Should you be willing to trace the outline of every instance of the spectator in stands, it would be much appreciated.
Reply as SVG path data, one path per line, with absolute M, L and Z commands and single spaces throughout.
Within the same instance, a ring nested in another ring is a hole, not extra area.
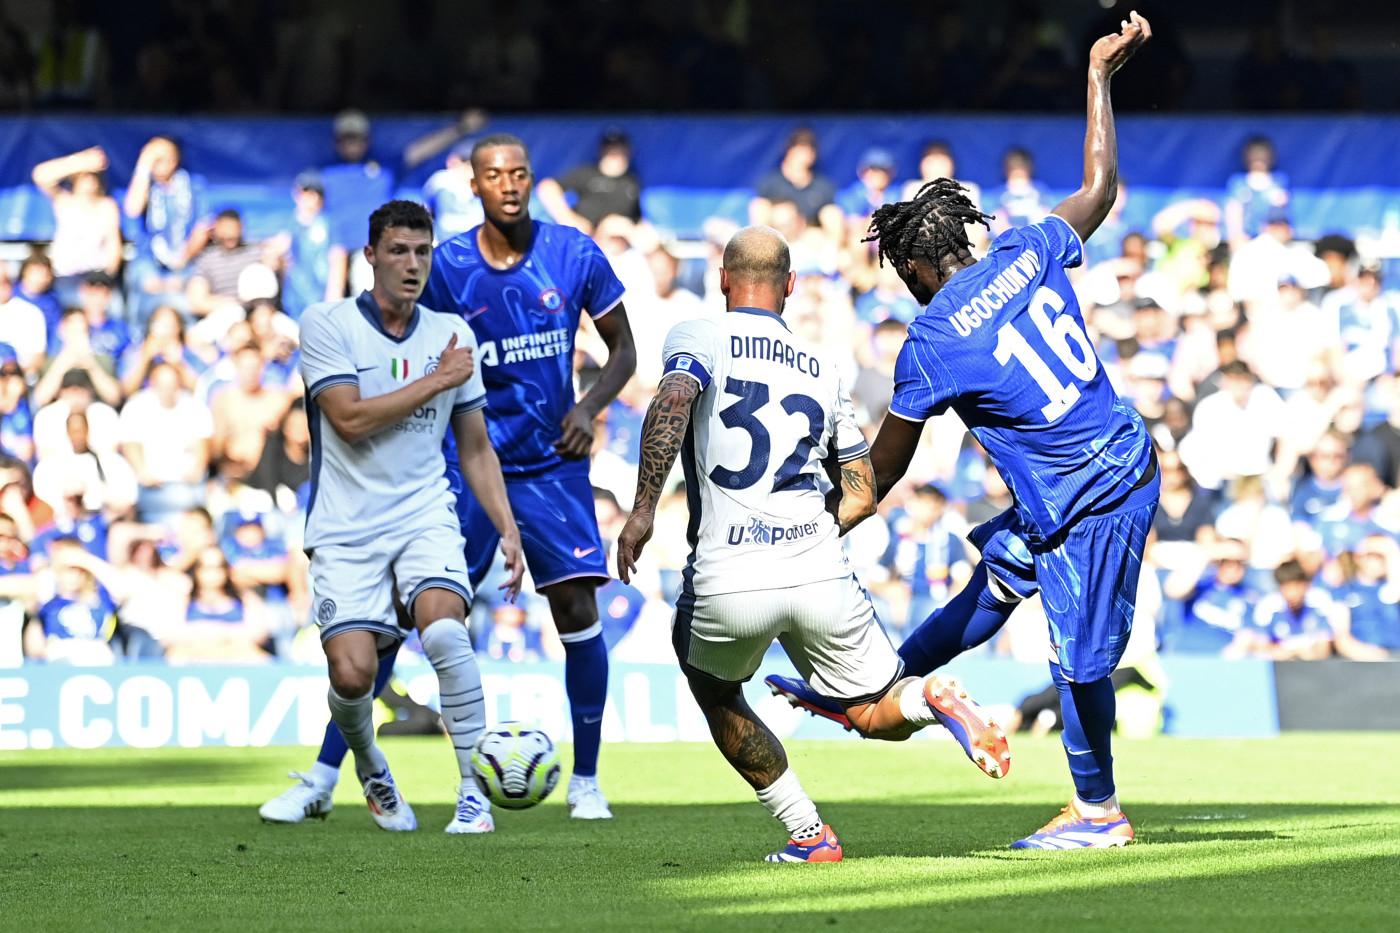
M 185 605 L 191 585 L 188 576 L 165 566 L 155 542 L 147 538 L 136 538 L 127 547 L 128 559 L 124 565 L 115 571 L 113 591 L 118 600 L 118 623 L 114 642 L 119 645 L 122 656 L 129 659 L 160 659 L 165 657 L 163 642 L 183 623 Z
M 263 384 L 269 388 L 300 396 L 303 390 L 299 367 L 300 355 L 298 325 L 279 310 L 273 300 L 259 299 L 249 305 L 247 320 L 249 334 L 246 339 L 226 339 L 224 346 L 234 348 L 250 342 L 256 343 L 264 359 Z
M 1293 558 L 1298 549 L 1298 536 L 1287 509 L 1270 498 L 1262 477 L 1244 476 L 1233 481 L 1228 488 L 1228 502 L 1215 519 L 1214 530 L 1216 537 L 1245 539 L 1250 544 L 1249 567 L 1248 571 L 1250 582 L 1261 591 L 1272 589 L 1272 572 L 1284 561 Z
M 1336 316 L 1326 314 L 1306 298 L 1306 293 L 1295 275 L 1286 273 L 1277 284 L 1277 301 L 1257 303 L 1250 314 L 1253 336 L 1249 361 L 1261 380 L 1276 388 L 1286 398 L 1304 388 L 1310 362 L 1320 361 L 1336 372 L 1343 351 Z
M 1289 560 L 1279 565 L 1274 575 L 1279 591 L 1260 598 L 1249 625 L 1240 631 L 1225 653 L 1227 657 L 1255 656 L 1276 660 L 1314 660 L 1327 658 L 1333 653 L 1334 621 L 1338 606 L 1322 589 L 1313 585 L 1313 578 L 1297 560 Z
M 1387 485 L 1400 488 L 1400 379 L 1390 379 L 1377 388 L 1387 413 L 1386 419 L 1370 426 L 1358 436 L 1352 455 L 1355 461 L 1369 463 Z
M 529 624 L 526 608 L 522 604 L 510 602 L 494 593 L 488 597 L 490 608 L 490 622 L 475 638 L 474 649 L 479 656 L 497 661 L 520 663 L 536 662 L 546 658 L 540 630 L 537 626 Z
M 1303 388 L 1290 396 L 1285 403 L 1284 430 L 1280 437 L 1277 455 L 1280 471 L 1291 473 L 1298 461 L 1315 449 L 1325 434 L 1340 417 L 1345 419 L 1347 409 L 1357 401 L 1359 390 L 1352 386 L 1337 386 L 1329 366 L 1319 358 L 1307 363 Z
M 920 152 L 918 177 L 905 182 L 899 200 L 912 200 L 923 186 L 940 178 L 950 178 L 956 180 L 966 191 L 966 195 L 975 207 L 980 209 L 982 192 L 977 183 L 957 178 L 955 158 L 950 144 L 943 140 L 933 140 L 924 144 Z M 976 253 L 986 248 L 988 240 L 988 230 L 980 224 L 972 224 L 965 227 L 972 248 Z
M 1236 248 L 1245 242 L 1261 235 L 1271 216 L 1288 207 L 1290 199 L 1289 180 L 1285 174 L 1276 170 L 1276 153 L 1273 143 L 1267 137 L 1255 136 L 1246 141 L 1242 151 L 1242 159 L 1245 171 L 1231 176 L 1226 180 L 1226 193 L 1224 207 L 1224 217 L 1228 241 Z
M 210 234 L 208 246 L 198 254 L 191 269 L 186 291 L 189 310 L 195 317 L 204 318 L 222 308 L 239 304 L 239 280 L 245 269 L 260 262 L 264 251 L 263 244 L 246 242 L 243 238 L 243 226 L 241 216 L 237 210 L 225 209 L 216 216 Z
M 679 284 L 680 260 L 674 251 L 677 247 L 659 242 L 647 255 L 655 285 L 653 301 L 639 300 L 635 311 L 629 317 L 637 350 L 638 374 L 642 385 L 653 386 L 661 379 L 662 348 L 666 335 L 675 324 L 707 315 L 705 305 L 699 297 Z
M 8 454 L 0 454 L 0 511 L 11 517 L 16 524 L 18 535 L 26 547 L 33 539 L 36 529 L 47 525 L 53 521 L 53 508 L 34 494 L 31 471 L 23 462 Z
M 9 515 L 0 514 L 0 667 L 19 667 L 24 661 L 24 631 L 26 615 L 37 609 L 35 579 L 28 562 L 28 549 L 19 538 L 15 522 Z
M 386 163 L 371 156 L 371 125 L 366 115 L 358 109 L 343 110 L 335 117 L 333 127 L 334 145 L 338 161 L 320 168 L 325 197 L 325 206 L 332 240 L 345 246 L 350 264 L 348 275 L 351 290 L 368 281 L 366 260 L 359 254 L 367 239 L 366 217 L 378 206 L 391 198 L 395 190 L 397 165 Z
M 32 405 L 23 371 L 15 358 L 9 358 L 0 363 L 0 452 L 14 456 L 30 464 L 35 460 L 35 444 L 33 434 L 34 417 Z
M 446 167 L 433 173 L 423 185 L 423 196 L 434 217 L 435 242 L 440 243 L 466 232 L 484 221 L 484 213 L 480 199 L 471 188 L 474 173 L 469 156 L 475 141 L 468 139 L 458 143 L 450 150 L 446 160 Z M 548 213 L 541 204 L 540 213 Z M 532 216 L 536 213 L 532 204 Z
M 867 363 L 861 367 L 850 387 L 851 399 L 856 412 L 858 422 L 862 427 L 879 424 L 887 413 L 894 389 L 895 364 L 908 332 L 907 324 L 896 318 L 888 318 L 875 325 L 870 342 L 870 352 L 866 355 Z
M 1354 552 L 1343 552 L 1338 561 L 1342 571 L 1342 581 L 1333 591 L 1332 596 L 1349 610 L 1346 631 L 1349 638 L 1338 638 L 1337 646 L 1340 653 L 1359 660 L 1384 660 L 1393 652 L 1400 652 L 1400 547 L 1392 537 L 1380 533 L 1363 537 Z
M 53 511 L 53 518 L 49 524 L 38 529 L 30 543 L 31 560 L 36 567 L 46 565 L 51 556 L 52 542 L 62 539 L 76 539 L 93 556 L 106 560 L 108 553 L 109 524 L 98 509 L 89 507 L 85 481 L 80 476 L 69 476 L 60 488 L 60 495 L 50 501 Z
M 218 476 L 226 483 L 238 482 L 247 477 L 261 460 L 269 437 L 280 425 L 292 401 L 285 392 L 270 390 L 263 385 L 264 362 L 259 346 L 250 343 L 238 348 L 233 355 L 236 380 L 212 401 L 213 436 L 211 446 L 211 458 Z
M 1193 413 L 1192 430 L 1179 444 L 1180 455 L 1194 477 L 1205 489 L 1218 489 L 1229 478 L 1268 474 L 1274 469 L 1273 452 L 1275 441 L 1283 431 L 1284 403 L 1272 388 L 1260 383 L 1248 365 L 1238 359 L 1221 366 L 1221 390 L 1198 402 Z
M 187 265 L 204 247 L 208 240 L 210 223 L 206 211 L 204 177 L 191 173 L 181 165 L 182 152 L 179 143 L 171 137 L 159 135 L 149 140 L 141 150 L 124 202 L 125 215 L 138 222 L 137 257 L 127 269 L 128 307 L 132 322 L 141 327 L 154 308 L 164 303 L 184 304 L 184 271 Z
M 918 485 L 904 503 L 905 514 L 891 521 L 892 538 L 886 560 L 892 575 L 903 582 L 910 594 L 904 625 L 918 625 L 960 591 L 970 577 L 972 568 L 963 539 L 967 526 L 960 515 L 948 509 L 948 496 L 932 482 Z
M 1324 302 L 1324 311 L 1339 325 L 1342 357 L 1338 370 L 1342 378 L 1350 382 L 1365 384 L 1380 375 L 1396 373 L 1396 346 L 1400 338 L 1400 302 L 1395 293 L 1382 291 L 1382 274 L 1379 265 L 1365 265 L 1358 271 L 1353 285 L 1332 291 Z
M 994 235 L 1013 227 L 1022 227 L 1039 221 L 1048 215 L 1052 206 L 1047 189 L 1034 178 L 1035 162 L 1030 152 L 1026 148 L 1014 147 L 1006 152 L 1002 161 L 1004 184 L 987 193 L 988 210 L 996 216 L 992 223 L 992 231 Z
M 214 425 L 209 409 L 181 387 L 181 378 L 176 366 L 163 362 L 155 365 L 151 371 L 150 388 L 139 391 L 129 399 L 121 413 L 122 451 L 134 469 L 141 487 L 138 497 L 138 517 L 145 522 L 165 522 L 181 511 L 203 503 L 205 497 L 204 482 L 208 473 Z
M 629 137 L 618 127 L 608 127 L 600 139 L 597 160 L 574 167 L 557 180 L 553 178 L 541 178 L 537 188 L 539 199 L 556 222 L 575 227 L 591 235 L 604 216 L 620 215 L 636 223 L 642 220 L 641 201 L 642 182 L 632 167 L 632 147 Z M 567 197 L 570 193 L 575 197 L 572 207 Z
M 336 240 L 330 221 L 324 211 L 325 189 L 319 172 L 305 171 L 295 178 L 292 194 L 295 205 L 292 229 L 282 233 L 269 244 L 269 254 L 276 257 L 282 272 L 281 296 L 283 308 L 293 320 L 299 320 L 304 309 L 315 302 L 337 300 L 345 296 L 348 258 L 345 247 Z
M 125 321 L 113 316 L 114 310 L 113 301 L 116 294 L 116 280 L 104 270 L 86 272 L 81 276 L 77 289 L 77 306 L 82 308 L 87 317 L 91 345 L 95 353 L 102 354 L 119 363 L 131 343 L 130 331 Z
M 47 347 L 47 327 L 44 314 L 38 307 L 16 294 L 6 262 L 0 261 L 0 344 L 10 347 L 27 375 L 35 375 L 44 360 Z
M 83 665 L 100 665 L 113 663 L 114 657 L 110 642 L 116 626 L 115 602 L 93 573 L 81 543 L 71 538 L 60 538 L 52 542 L 51 598 L 44 602 L 26 633 L 26 653 L 32 658 Z
M 1203 572 L 1195 565 L 1187 565 L 1169 574 L 1163 584 L 1164 597 L 1182 603 L 1180 613 L 1168 612 L 1159 631 L 1162 653 L 1221 655 L 1249 623 L 1262 595 L 1249 581 L 1246 574 L 1250 546 L 1241 539 L 1224 539 L 1214 549 L 1214 558 Z
M 51 261 L 42 250 L 33 249 L 20 265 L 19 277 L 14 286 L 15 295 L 40 309 L 44 316 L 47 334 L 52 338 L 63 310 L 53 291 L 54 275 Z
M 1008 486 L 997 468 L 987 460 L 984 453 L 984 471 L 982 477 L 982 495 L 978 498 L 968 502 L 965 509 L 965 515 L 969 524 L 974 526 L 990 520 L 1015 504 Z
M 1343 470 L 1341 494 L 1333 504 L 1323 509 L 1311 524 L 1314 535 L 1307 543 L 1311 563 L 1315 564 L 1320 559 L 1334 560 L 1342 551 L 1355 551 L 1362 538 L 1372 534 L 1396 535 L 1400 530 L 1380 506 L 1387 490 L 1369 463 L 1352 463 Z
M 84 509 L 101 514 L 109 523 L 132 516 L 138 492 L 138 486 L 134 471 L 122 456 L 113 449 L 98 454 L 90 445 L 87 413 L 75 410 L 68 417 L 66 426 L 72 449 L 72 453 L 58 453 L 41 461 L 35 468 L 33 480 L 37 495 L 49 502 L 56 502 L 66 488 L 80 488 L 84 490 Z
M 303 401 L 299 397 L 292 402 L 278 427 L 266 437 L 260 458 L 243 481 L 246 486 L 266 492 L 286 513 L 293 511 L 297 491 L 310 478 L 310 436 L 309 425 Z
M 102 147 L 95 146 L 80 152 L 39 163 L 32 171 L 33 182 L 52 202 L 55 226 L 49 252 L 56 278 L 55 290 L 63 305 L 73 304 L 81 277 L 88 272 L 102 272 L 114 277 L 120 270 L 122 259 L 122 238 L 119 207 L 107 191 L 104 174 L 109 164 Z
M 1171 201 L 1152 218 L 1152 230 L 1156 237 L 1166 248 L 1166 254 L 1157 261 L 1155 269 L 1176 283 L 1178 294 L 1203 289 L 1208 285 L 1210 252 L 1221 242 L 1220 226 L 1221 209 L 1213 200 L 1201 198 Z
M 1290 498 L 1291 516 L 1294 521 L 1312 527 L 1319 521 L 1323 513 L 1340 499 L 1343 487 L 1343 474 L 1348 464 L 1349 458 L 1346 436 L 1333 429 L 1325 432 L 1306 455 L 1307 470 L 1295 480 Z
M 1233 300 L 1245 303 L 1246 312 L 1250 312 L 1256 304 L 1276 302 L 1278 298 L 1278 283 L 1289 276 L 1295 278 L 1305 291 L 1325 286 L 1331 281 L 1331 274 L 1326 265 L 1309 247 L 1294 240 L 1293 228 L 1287 208 L 1275 207 L 1265 216 L 1263 233 L 1238 245 L 1232 244 L 1233 253 L 1228 270 L 1228 289 Z
M 236 518 L 231 538 L 225 542 L 224 551 L 229 560 L 232 581 L 239 592 L 255 594 L 259 599 L 266 614 L 265 622 L 275 643 L 289 651 L 297 628 L 289 603 L 289 589 L 301 583 L 294 582 L 289 572 L 289 556 L 286 544 L 278 538 L 268 536 L 262 516 L 255 512 L 240 512 Z
M 89 442 L 93 448 L 103 454 L 115 451 L 119 440 L 119 416 L 115 408 L 96 398 L 92 378 L 86 370 L 75 369 L 67 371 L 60 383 L 54 400 L 39 410 L 34 418 L 34 444 L 39 461 L 74 453 L 68 423 L 71 415 L 79 413 L 84 415 L 87 421 Z
M 115 377 L 116 363 L 112 358 L 93 349 L 86 313 L 80 308 L 69 308 L 64 314 L 57 333 L 58 343 L 55 353 L 41 370 L 41 376 L 33 389 L 33 402 L 38 405 L 46 405 L 56 397 L 65 379 L 72 373 L 82 373 L 102 401 L 113 407 L 120 406 L 123 396 L 121 385 Z
M 899 191 L 894 185 L 896 166 L 893 155 L 886 149 L 872 146 L 864 151 L 857 162 L 856 181 L 838 193 L 836 202 L 846 216 L 847 228 L 853 235 L 864 236 L 871 215 L 878 207 L 899 201 Z
M 821 230 L 827 239 L 838 244 L 844 239 L 844 221 L 841 210 L 835 203 L 836 188 L 829 178 L 817 170 L 818 149 L 816 134 L 808 127 L 799 127 L 789 136 L 777 171 L 763 177 L 756 183 L 757 197 L 750 203 L 750 222 L 754 224 L 771 224 L 770 214 L 774 202 L 790 201 L 797 205 L 808 225 Z
M 165 647 L 167 656 L 173 660 L 261 661 L 268 657 L 262 646 L 269 634 L 261 602 L 255 594 L 238 591 L 234 585 L 228 560 L 218 546 L 210 546 L 201 551 L 190 569 L 191 589 L 183 624 L 170 633 Z
M 120 365 L 121 382 L 124 395 L 129 398 L 149 384 L 150 375 L 158 365 L 172 366 L 182 387 L 192 390 L 198 382 L 200 373 L 206 368 L 203 360 L 186 345 L 183 317 L 171 305 L 162 305 L 153 311 L 146 322 L 144 338 L 140 344 L 129 348 Z
M 1148 556 L 1157 567 L 1170 570 L 1189 565 L 1199 565 L 1200 548 L 1213 540 L 1214 506 L 1210 495 L 1199 487 L 1176 451 L 1159 451 L 1159 467 L 1161 478 L 1161 490 L 1158 509 L 1153 519 L 1152 530 L 1153 537 L 1148 549 Z

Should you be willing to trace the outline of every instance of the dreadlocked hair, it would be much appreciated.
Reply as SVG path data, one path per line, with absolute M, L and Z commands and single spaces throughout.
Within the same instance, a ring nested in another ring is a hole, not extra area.
M 876 242 L 881 265 L 887 260 L 897 269 L 907 266 L 917 255 L 925 258 L 940 271 L 943 257 L 957 257 L 971 253 L 965 225 L 977 223 L 989 228 L 988 222 L 994 215 L 983 214 L 970 200 L 964 187 L 952 179 L 940 178 L 923 185 L 912 200 L 881 206 L 872 215 L 868 235 L 861 242 Z

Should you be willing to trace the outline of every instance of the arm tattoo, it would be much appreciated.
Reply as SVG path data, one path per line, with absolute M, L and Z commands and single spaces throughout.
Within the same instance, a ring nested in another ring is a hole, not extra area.
M 692 405 L 701 390 L 694 378 L 677 373 L 671 373 L 664 376 L 648 409 L 644 424 L 637 487 L 633 509 L 655 507 L 689 426 Z
M 868 454 L 857 459 L 840 465 L 842 497 L 838 506 L 837 520 L 841 535 L 845 535 L 869 515 L 869 510 L 852 511 L 847 504 L 851 502 L 873 502 L 875 498 L 875 486 L 874 469 L 870 458 Z

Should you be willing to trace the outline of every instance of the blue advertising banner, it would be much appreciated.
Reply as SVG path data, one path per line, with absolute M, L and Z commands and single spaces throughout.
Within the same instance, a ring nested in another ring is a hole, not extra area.
M 40 748 L 319 745 L 327 719 L 325 669 L 299 666 L 178 666 L 133 664 L 113 667 L 28 666 L 0 672 L 0 751 Z M 1265 661 L 1174 660 L 1168 664 L 1167 732 L 1193 736 L 1255 736 L 1276 734 L 1279 722 L 1271 665 Z M 678 669 L 671 665 L 614 664 L 604 722 L 605 742 L 709 741 L 709 730 Z M 481 665 L 489 721 L 535 721 L 554 737 L 566 742 L 572 736 L 561 663 L 522 665 L 488 663 Z M 1044 665 L 973 657 L 958 662 L 956 671 L 972 694 L 1004 716 L 1025 697 L 1043 690 L 1050 682 Z M 837 725 L 791 709 L 756 680 L 745 688 L 752 705 L 779 736 L 803 739 L 851 737 Z M 428 665 L 402 665 L 396 674 L 411 697 L 435 706 L 437 679 Z

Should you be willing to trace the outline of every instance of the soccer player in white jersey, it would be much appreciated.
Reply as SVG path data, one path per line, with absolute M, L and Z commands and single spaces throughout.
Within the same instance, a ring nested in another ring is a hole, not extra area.
M 458 805 L 447 833 L 485 833 L 495 828 L 488 801 L 471 775 L 471 748 L 486 724 L 481 680 L 464 620 L 472 596 L 453 496 L 443 472 L 441 447 L 449 424 L 456 436 L 462 475 L 499 532 L 510 579 L 503 587 L 513 599 L 524 575 L 521 545 L 482 412 L 486 396 L 474 363 L 475 339 L 461 320 L 423 310 L 417 304 L 431 265 L 433 221 L 421 204 L 391 200 L 371 214 L 365 255 L 374 273 L 373 288 L 357 297 L 308 309 L 301 322 L 302 362 L 312 443 L 310 496 L 304 545 L 310 555 L 315 612 L 329 664 L 331 713 L 352 753 L 372 817 L 382 829 L 415 830 L 416 817 L 397 789 L 386 760 L 374 741 L 373 686 L 381 652 L 395 651 L 404 634 L 395 621 L 394 589 L 419 632 L 425 652 L 438 675 L 443 723 L 455 747 L 461 775 Z
M 776 636 L 802 674 L 844 705 L 850 725 L 866 737 L 903 740 L 925 725 L 942 721 L 985 772 L 999 778 L 1010 768 L 1005 733 L 985 716 L 951 677 L 908 678 L 841 548 L 839 537 L 875 511 L 872 464 L 842 379 L 830 359 L 792 335 L 780 314 L 795 284 L 786 240 L 770 227 L 749 227 L 736 233 L 725 249 L 720 283 L 730 312 L 720 320 L 685 321 L 670 330 L 663 353 L 665 373 L 645 419 L 637 492 L 632 515 L 618 539 L 618 572 L 625 583 L 650 535 L 658 498 L 677 454 L 681 455 L 690 507 L 689 557 L 673 629 L 674 649 L 720 750 L 792 836 L 786 848 L 767 857 L 770 862 L 839 862 L 842 847 L 789 767 L 783 746 L 750 709 L 741 691 Z M 828 511 L 826 495 L 838 466 L 841 497 L 836 516 Z

